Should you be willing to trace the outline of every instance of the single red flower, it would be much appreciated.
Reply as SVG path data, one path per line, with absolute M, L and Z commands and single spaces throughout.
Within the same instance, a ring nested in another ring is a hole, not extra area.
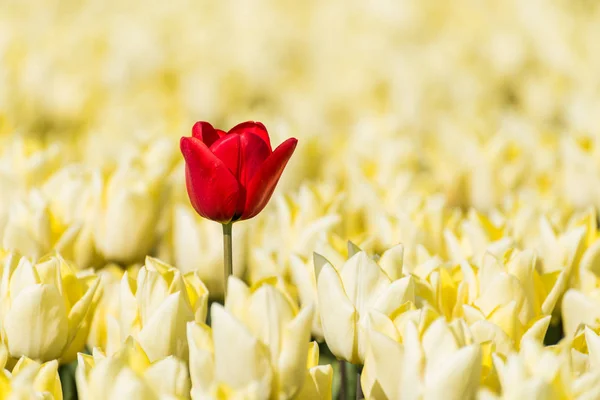
M 259 122 L 245 122 L 237 125 L 227 132 L 216 129 L 209 123 L 201 121 L 195 124 L 192 129 L 192 137 L 181 137 L 180 146 L 186 165 L 186 182 L 189 198 L 194 208 L 201 216 L 224 224 L 254 217 L 265 207 L 271 197 L 283 171 L 297 144 L 297 139 L 289 138 L 273 151 L 271 147 L 269 135 L 264 125 Z

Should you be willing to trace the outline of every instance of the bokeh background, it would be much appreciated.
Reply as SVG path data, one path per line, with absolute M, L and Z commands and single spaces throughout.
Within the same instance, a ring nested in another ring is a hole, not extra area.
M 302 298 L 290 258 L 307 259 L 325 243 L 341 249 L 348 238 L 375 254 L 399 242 L 406 245 L 405 266 L 415 265 L 423 250 L 448 261 L 456 257 L 445 230 L 453 230 L 468 257 L 476 255 L 489 245 L 508 238 L 511 245 L 539 250 L 539 271 L 555 276 L 564 268 L 548 231 L 560 236 L 584 212 L 595 222 L 600 192 L 600 3 L 586 0 L 475 1 L 395 0 L 334 0 L 146 1 L 68 0 L 22 1 L 4 0 L 0 5 L 0 245 L 7 251 L 17 251 L 35 260 L 56 248 L 80 268 L 126 267 L 143 262 L 146 255 L 155 255 L 185 271 L 198 270 L 215 299 L 222 293 L 220 226 L 196 217 L 187 199 L 179 141 L 197 120 L 207 120 L 226 130 L 244 119 L 261 121 L 268 127 L 274 145 L 293 135 L 300 143 L 267 210 L 254 220 L 234 225 L 236 273 L 251 283 L 272 275 L 283 278 L 298 300 Z M 596 283 L 584 286 L 582 275 L 564 277 L 572 290 L 578 290 L 592 313 L 584 317 L 596 322 Z M 563 326 L 559 306 L 553 312 L 555 326 L 572 332 L 582 317 Z M 483 231 L 472 230 L 478 217 Z

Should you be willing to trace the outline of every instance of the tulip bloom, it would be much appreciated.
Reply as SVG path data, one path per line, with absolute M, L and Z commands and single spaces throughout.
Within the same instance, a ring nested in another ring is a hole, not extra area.
M 201 121 L 195 124 L 192 129 L 192 137 L 182 137 L 180 145 L 186 164 L 186 184 L 189 197 L 193 207 L 203 217 L 223 224 L 224 258 L 224 283 L 233 272 L 232 249 L 232 222 L 249 219 L 257 215 L 266 205 L 271 197 L 285 167 L 293 153 L 297 144 L 297 139 L 289 138 L 273 151 L 271 147 L 269 135 L 264 125 L 258 122 L 245 122 L 237 125 L 228 132 L 216 129 L 210 123 Z M 225 296 L 227 288 L 225 284 Z
M 273 151 L 271 147 L 269 136 L 265 126 L 258 122 L 244 122 L 226 132 L 214 128 L 209 122 L 196 122 L 192 129 L 192 137 L 182 137 L 180 145 L 186 164 L 186 181 L 188 193 L 193 207 L 201 216 L 224 224 L 254 217 L 266 206 L 288 161 L 292 155 L 297 144 L 297 139 L 289 138 Z

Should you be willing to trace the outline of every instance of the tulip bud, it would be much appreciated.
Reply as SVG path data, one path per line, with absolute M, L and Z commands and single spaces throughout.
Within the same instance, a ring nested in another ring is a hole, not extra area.
M 93 302 L 94 294 L 100 282 L 93 275 L 86 278 L 79 278 L 69 264 L 58 255 L 44 257 L 35 265 L 27 259 L 11 254 L 5 260 L 1 284 L 2 302 L 1 316 L 4 333 L 3 338 L 11 356 L 16 358 L 24 356 L 41 361 L 47 361 L 64 357 L 75 340 Z
M 317 280 L 318 300 L 324 336 L 329 348 L 336 357 L 357 364 L 363 364 L 365 355 L 365 329 L 367 325 L 368 315 L 371 310 L 376 310 L 388 315 L 407 302 L 415 303 L 415 291 L 412 277 L 406 277 L 393 281 L 385 270 L 380 266 L 363 251 L 355 247 L 351 256 L 345 264 L 337 269 L 321 256 L 315 254 L 315 265 Z M 400 272 L 394 272 L 395 276 L 400 276 Z M 401 269 L 401 264 L 393 267 Z
M 96 247 L 105 258 L 111 261 L 124 263 L 133 262 L 142 258 L 149 252 L 155 240 L 155 225 L 160 205 L 159 187 L 160 179 L 148 175 L 140 164 L 132 160 L 131 164 L 121 164 L 104 182 L 96 181 L 94 237 Z
M 264 281 L 252 287 L 248 287 L 236 278 L 230 277 L 225 309 L 215 304 L 211 308 L 212 329 L 202 325 L 188 325 L 188 340 L 190 344 L 190 368 L 195 398 L 202 398 L 218 390 L 232 391 L 260 398 L 291 398 L 299 393 L 306 379 L 312 309 L 306 308 L 299 310 L 286 293 L 276 287 L 276 281 Z
M 361 380 L 366 398 L 377 399 L 393 399 L 397 398 L 408 399 L 435 399 L 440 398 L 455 399 L 474 398 L 479 387 L 481 374 L 481 350 L 479 344 L 473 344 L 465 324 L 455 321 L 449 325 L 442 317 L 432 322 L 421 331 L 413 321 L 406 323 L 401 336 L 394 337 L 374 329 L 369 329 L 367 354 Z M 379 321 L 378 313 L 371 317 Z M 397 333 L 392 323 L 392 329 Z
M 57 360 L 51 361 L 41 364 L 26 357 L 21 357 L 12 369 L 10 373 L 5 369 L 7 350 L 2 346 L 0 349 L 0 399 L 29 399 L 40 398 L 58 400 L 63 400 L 61 383 L 58 372 L 58 364 Z
M 105 356 L 99 349 L 94 349 L 93 356 L 79 353 L 76 377 L 79 396 L 84 400 L 102 400 L 126 398 L 153 399 L 160 399 L 167 398 L 180 399 L 189 398 L 190 384 L 187 367 L 184 362 L 173 356 L 166 357 L 151 363 L 142 348 L 133 339 L 129 339 L 118 352 L 111 356 Z
M 227 132 L 216 129 L 208 122 L 197 122 L 192 129 L 192 137 L 182 137 L 180 145 L 183 156 L 186 162 L 186 184 L 192 206 L 201 216 L 224 224 L 252 218 L 262 211 L 271 197 L 287 163 L 294 151 L 298 141 L 294 138 L 288 139 L 273 151 L 267 131 L 263 124 L 256 122 L 245 122 L 237 125 Z
M 206 317 L 208 298 L 208 291 L 195 272 L 184 274 L 171 266 L 151 257 L 147 257 L 145 265 L 140 269 L 135 280 L 126 272 L 121 279 L 119 304 L 118 335 L 114 332 L 115 324 L 109 320 L 113 317 L 107 314 L 107 326 L 113 331 L 112 335 L 119 336 L 121 342 L 131 335 L 137 339 L 151 361 L 174 355 L 183 360 L 188 359 L 188 346 L 185 337 L 186 324 L 191 321 L 203 322 Z

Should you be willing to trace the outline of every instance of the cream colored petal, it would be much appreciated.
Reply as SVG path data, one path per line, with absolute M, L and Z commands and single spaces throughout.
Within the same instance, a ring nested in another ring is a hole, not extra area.
M 273 374 L 269 358 L 268 349 L 259 342 L 248 330 L 244 325 L 218 304 L 213 304 L 211 310 L 213 335 L 215 354 L 215 378 L 217 382 L 226 384 L 237 390 L 242 390 L 253 384 L 259 383 L 260 398 L 268 398 L 270 393 Z
M 496 347 L 496 352 L 503 355 L 508 355 L 514 348 L 514 343 L 510 337 L 498 326 L 488 321 L 482 320 L 470 325 L 470 329 L 476 342 L 478 343 L 493 342 Z
M 145 378 L 154 391 L 162 396 L 172 396 L 178 398 L 184 398 L 189 395 L 191 387 L 186 364 L 174 357 L 170 356 L 152 364 L 144 373 Z
M 23 289 L 14 302 L 4 321 L 4 328 L 9 350 L 13 357 L 19 357 L 23 355 L 33 359 L 44 361 L 59 358 L 66 346 L 68 337 L 68 320 L 64 302 L 57 289 L 53 286 L 39 284 Z
M 381 267 L 392 281 L 402 278 L 402 273 L 404 254 L 404 247 L 401 243 L 384 252 L 378 262 Z
M 525 340 L 531 340 L 535 341 L 539 343 L 543 343 L 543 341 L 546 335 L 549 325 L 551 321 L 551 316 L 546 316 L 541 318 L 534 322 L 532 326 L 524 333 L 522 338 L 521 343 Z
M 585 329 L 585 339 L 587 344 L 589 357 L 590 369 L 600 369 L 600 337 L 593 331 L 587 327 Z
M 600 238 L 590 245 L 590 247 L 584 253 L 580 263 L 580 268 L 590 271 L 598 278 L 600 278 Z
M 536 260 L 535 253 L 531 250 L 515 252 L 509 261 L 506 266 L 509 273 L 517 278 L 525 292 L 526 302 L 520 313 L 519 318 L 522 324 L 527 324 L 535 315 L 539 315 L 541 309 L 541 305 L 538 298 L 538 295 L 535 290 L 534 279 Z
M 488 316 L 488 320 L 501 328 L 511 339 L 516 340 L 520 337 L 517 306 L 516 302 L 512 301 L 507 304 L 498 307 Z
M 402 335 L 404 342 L 404 350 L 403 365 L 411 368 L 403 368 L 400 372 L 400 377 L 398 380 L 400 387 L 400 394 L 399 398 L 404 399 L 417 399 L 421 397 L 424 389 L 421 375 L 425 361 L 423 352 L 421 347 L 418 329 L 414 323 L 410 322 L 406 324 Z
M 421 340 L 424 354 L 427 360 L 426 372 L 431 367 L 435 366 L 455 353 L 459 348 L 453 333 L 443 317 L 435 320 L 427 329 L 423 335 Z
M 96 291 L 100 283 L 100 279 L 96 279 L 92 285 L 80 299 L 73 306 L 69 312 L 68 318 L 69 322 L 69 336 L 68 343 L 70 343 L 75 337 L 81 325 L 89 310 L 93 300 Z
M 349 241 L 348 240 L 347 245 L 348 259 L 351 259 L 355 255 L 363 251 L 356 245 L 353 242 Z
M 36 377 L 33 383 L 33 387 L 40 392 L 47 392 L 52 395 L 54 400 L 62 400 L 62 388 L 58 372 L 58 360 L 52 360 L 42 365 L 36 376 Z
M 154 392 L 150 386 L 142 378 L 138 376 L 130 369 L 125 368 L 120 371 L 116 377 L 112 390 L 107 398 L 114 399 L 143 400 L 158 400 L 159 398 L 158 394 Z
M 184 360 L 188 358 L 188 349 L 186 337 L 186 327 L 187 323 L 194 320 L 194 316 L 188 305 L 183 299 L 179 292 L 168 296 L 143 327 L 138 335 L 140 344 L 152 362 L 162 358 L 174 355 Z
M 229 276 L 227 284 L 227 298 L 225 301 L 225 309 L 238 318 L 243 318 L 250 298 L 250 288 L 241 280 L 233 276 Z
M 140 318 L 142 325 L 145 325 L 164 301 L 169 294 L 168 285 L 161 274 L 157 271 L 149 270 L 145 268 L 141 268 L 138 274 L 137 283 L 136 300 L 138 305 Z
M 583 323 L 595 327 L 600 319 L 600 301 L 590 297 L 580 291 L 573 289 L 569 289 L 563 297 L 561 309 L 563 325 L 566 337 L 572 337 L 576 331 L 578 326 Z
M 346 262 L 339 275 L 348 298 L 355 307 L 360 316 L 373 306 L 375 301 L 388 286 L 391 281 L 373 259 L 370 258 L 366 253 L 361 251 L 357 253 Z
M 280 396 L 282 394 L 287 398 L 292 398 L 301 388 L 305 380 L 307 367 L 303 360 L 306 360 L 309 348 L 310 333 L 312 321 L 313 309 L 310 307 L 301 309 L 300 313 L 290 322 L 284 327 L 282 341 L 281 350 L 277 361 Z
M 324 365 L 322 366 L 317 366 L 309 369 L 305 382 L 300 393 L 294 398 L 298 400 L 331 400 L 332 396 L 333 370 L 332 365 Z
M 384 314 L 389 315 L 393 313 L 399 306 L 407 302 L 415 303 L 415 286 L 412 276 L 408 276 L 392 282 L 376 299 L 373 305 L 372 309 L 378 310 Z
M 319 353 L 319 346 L 317 342 L 316 341 L 312 341 L 309 345 L 308 349 L 307 366 L 308 369 L 312 368 L 318 365 L 319 361 L 320 354 Z
M 370 330 L 368 336 L 368 349 L 366 354 L 364 367 L 361 376 L 361 382 L 365 398 L 382 399 L 394 399 L 399 398 L 399 380 L 402 375 L 404 355 L 404 349 L 401 344 L 378 332 Z
M 190 322 L 187 326 L 187 336 L 189 348 L 189 367 L 192 386 L 205 392 L 209 391 L 210 387 L 214 380 L 214 350 L 211 330 L 207 325 Z
M 281 351 L 283 339 L 284 330 L 288 323 L 294 319 L 294 307 L 289 301 L 282 291 L 270 284 L 263 284 L 253 293 L 249 300 L 244 317 L 247 325 L 260 341 L 269 347 L 273 363 L 276 363 L 277 357 Z
M 400 332 L 399 334 L 398 330 L 391 319 L 384 314 L 376 310 L 371 310 L 368 316 L 368 323 L 366 329 L 369 330 L 374 330 L 378 332 L 386 335 L 393 340 L 399 342 L 401 341 Z
M 318 283 L 317 281 L 319 305 L 324 336 L 329 348 L 335 356 L 349 361 L 357 359 L 357 329 L 358 315 L 353 305 L 346 295 L 342 282 L 336 270 L 329 264 L 325 264 L 318 278 Z
M 91 398 L 91 394 L 89 388 L 88 380 L 88 376 L 95 365 L 94 358 L 90 355 L 79 353 L 77 359 L 78 361 L 75 376 L 78 394 L 80 398 L 85 399 Z
M 450 356 L 445 359 L 436 369 L 429 370 L 425 377 L 425 387 L 423 397 L 425 400 L 432 399 L 453 399 L 460 400 L 464 399 L 475 398 L 479 386 L 481 371 L 481 351 L 479 345 L 472 345 L 460 349 Z
M 496 308 L 512 301 L 516 302 L 515 308 L 519 308 L 525 300 L 525 293 L 518 279 L 506 273 L 500 273 L 494 277 L 487 288 L 482 288 L 481 296 L 473 303 L 488 317 Z
M 131 334 L 135 324 L 139 321 L 138 307 L 135 295 L 136 285 L 136 281 L 128 277 L 130 272 L 126 272 L 121 279 L 119 291 L 119 321 L 121 336 L 125 337 Z
M 9 288 L 10 299 L 12 303 L 22 290 L 30 286 L 40 283 L 40 279 L 34 267 L 31 262 L 24 258 L 21 258 L 11 276 L 10 275 Z

